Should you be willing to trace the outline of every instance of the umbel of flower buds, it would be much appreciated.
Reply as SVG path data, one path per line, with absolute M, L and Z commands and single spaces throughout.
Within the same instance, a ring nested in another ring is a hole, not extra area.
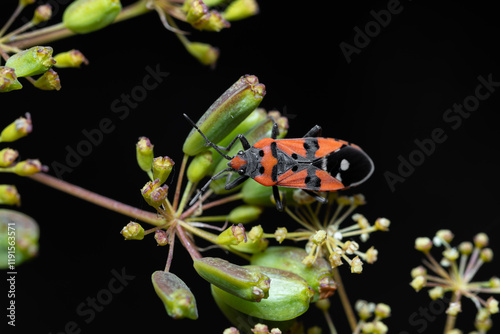
M 76 0 L 67 7 L 63 15 L 63 23 L 66 28 L 76 33 L 83 34 L 95 31 L 103 28 L 112 23 L 120 12 L 122 8 L 120 0 Z
M 13 68 L 17 77 L 23 77 L 41 74 L 45 72 L 52 67 L 56 63 L 52 57 L 53 49 L 50 47 L 36 46 L 17 53 L 10 57 L 5 64 L 6 67 Z

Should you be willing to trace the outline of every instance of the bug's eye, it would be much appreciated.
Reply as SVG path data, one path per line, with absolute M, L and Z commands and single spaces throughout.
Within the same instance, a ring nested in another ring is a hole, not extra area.
M 238 171 L 237 170 L 238 174 L 243 175 L 245 173 L 246 169 L 242 167 L 242 169 L 241 167 Z
M 241 150 L 238 152 L 238 156 L 239 154 L 240 156 L 244 154 L 244 152 L 245 151 Z

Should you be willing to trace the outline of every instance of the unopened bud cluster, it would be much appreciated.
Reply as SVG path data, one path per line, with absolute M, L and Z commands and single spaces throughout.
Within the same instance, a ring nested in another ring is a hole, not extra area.
M 475 324 L 477 329 L 487 330 L 491 325 L 490 315 L 499 313 L 498 301 L 490 296 L 487 300 L 478 296 L 483 293 L 500 293 L 500 283 L 495 276 L 486 282 L 474 282 L 473 278 L 481 267 L 493 259 L 493 252 L 489 247 L 489 237 L 484 233 L 479 233 L 475 235 L 472 242 L 465 241 L 456 246 L 451 246 L 455 235 L 449 230 L 439 230 L 432 239 L 427 237 L 418 237 L 415 242 L 415 248 L 426 256 L 425 266 L 418 266 L 411 271 L 412 280 L 410 284 L 417 292 L 427 287 L 429 296 L 433 300 L 445 298 L 445 294 L 450 292 L 455 296 L 461 296 L 471 299 L 479 308 Z M 462 300 L 457 300 L 449 303 L 446 314 L 453 317 L 457 316 L 463 311 Z M 436 248 L 443 248 L 440 259 L 435 259 L 431 252 Z

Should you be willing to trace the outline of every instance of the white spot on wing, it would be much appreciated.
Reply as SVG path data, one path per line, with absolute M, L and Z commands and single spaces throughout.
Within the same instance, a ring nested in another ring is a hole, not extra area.
M 349 167 L 350 164 L 348 160 L 344 159 L 341 161 L 340 168 L 342 171 L 346 171 Z

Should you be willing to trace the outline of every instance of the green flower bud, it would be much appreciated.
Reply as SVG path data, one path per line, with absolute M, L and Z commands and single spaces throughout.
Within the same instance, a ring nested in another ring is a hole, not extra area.
M 83 34 L 95 31 L 103 28 L 112 23 L 121 11 L 122 7 L 120 0 L 76 0 L 67 7 L 63 15 L 63 22 L 64 26 L 73 32 Z
M 251 257 L 251 264 L 254 265 L 276 268 L 293 272 L 306 280 L 310 286 L 315 292 L 312 302 L 329 297 L 335 292 L 337 286 L 333 279 L 329 263 L 323 257 L 318 257 L 314 263 L 309 267 L 302 262 L 308 254 L 304 249 L 296 247 L 286 246 L 275 246 L 267 248 L 264 252 L 255 254 Z
M 158 157 L 153 159 L 152 171 L 153 177 L 154 179 L 158 179 L 161 185 L 162 184 L 168 179 L 168 178 L 175 164 L 173 160 L 167 156 L 163 156 L 165 157 Z
M 152 275 L 152 282 L 156 293 L 163 303 L 169 316 L 175 319 L 187 318 L 195 320 L 198 318 L 198 314 L 195 297 L 194 296 L 186 284 L 178 277 L 172 273 L 163 271 L 155 271 Z
M 155 235 L 154 237 L 157 242 L 157 245 L 160 246 L 164 246 L 168 244 L 168 236 L 166 231 L 161 229 L 155 231 Z
M 263 208 L 259 206 L 244 204 L 246 205 L 241 205 L 231 210 L 228 216 L 228 221 L 235 224 L 245 224 L 257 220 L 260 216 L 263 211 Z
M 161 186 L 160 179 L 156 179 L 153 181 L 148 181 L 145 186 L 141 190 L 141 194 L 148 204 L 155 208 L 157 208 L 161 206 L 166 198 L 168 194 L 168 185 Z
M 212 155 L 213 157 L 212 151 L 205 151 L 196 155 L 190 163 L 187 169 L 187 177 L 190 182 L 196 183 L 203 179 L 209 172 L 212 166 L 213 162 Z
M 194 260 L 194 268 L 200 276 L 223 291 L 239 300 L 246 300 L 252 302 L 257 302 L 269 297 L 269 291 L 270 281 L 268 276 L 261 273 L 260 271 L 248 269 L 231 263 L 225 260 L 218 258 L 207 257 Z
M 61 88 L 60 79 L 58 74 L 54 70 L 50 69 L 44 73 L 35 81 L 34 86 L 42 90 L 55 90 L 59 91 Z
M 5 148 L 0 151 L 0 167 L 7 167 L 14 163 L 14 162 L 17 158 L 19 154 L 17 151 L 9 148 Z
M 12 172 L 13 172 L 18 175 L 23 176 L 27 176 L 35 174 L 42 171 L 46 171 L 47 167 L 42 165 L 40 161 L 36 159 L 28 159 L 26 160 L 18 163 L 12 168 Z
M 17 188 L 13 185 L 0 185 L 0 204 L 9 205 L 13 205 L 20 206 L 20 195 L 17 190 Z
M 42 5 L 37 7 L 35 11 L 34 16 L 32 20 L 33 25 L 36 25 L 42 22 L 44 22 L 50 19 L 52 15 L 52 7 L 48 4 L 44 5 Z
M 247 240 L 246 234 L 245 233 L 245 229 L 242 224 L 237 225 L 233 225 L 225 230 L 216 237 L 215 243 L 222 245 L 237 245 Z
M 241 188 L 241 192 L 243 196 L 243 201 L 248 204 L 260 206 L 275 207 L 272 187 L 267 187 L 262 185 L 257 182 L 252 181 L 250 182 L 245 182 Z M 278 187 L 283 201 L 287 206 L 296 205 L 293 196 L 294 189 L 290 188 Z
M 183 44 L 188 52 L 200 62 L 201 64 L 206 65 L 215 66 L 219 56 L 219 49 L 209 44 L 205 43 L 197 42 L 192 42 L 188 41 Z
M 258 3 L 254 0 L 236 0 L 231 2 L 222 14 L 222 15 L 226 20 L 231 21 L 241 20 L 255 15 L 259 13 L 259 8 Z
M 56 63 L 52 57 L 53 49 L 50 47 L 36 46 L 17 53 L 10 57 L 5 64 L 6 67 L 13 68 L 17 77 L 22 77 L 38 75 L 43 73 L 52 67 Z
M 265 86 L 258 82 L 257 76 L 247 75 L 242 77 L 225 92 L 222 96 L 218 98 L 199 120 L 196 124 L 211 142 L 217 143 L 225 137 L 239 124 L 259 105 L 265 94 Z M 193 128 L 185 141 L 183 147 L 184 153 L 193 156 L 203 151 L 207 150 L 206 140 Z
M 155 147 L 151 143 L 149 139 L 145 137 L 140 137 L 136 145 L 136 156 L 139 167 L 144 171 L 147 172 L 151 171 L 152 166 L 154 157 L 153 148 Z
M 26 112 L 26 117 L 21 117 L 17 119 L 2 130 L 0 134 L 0 142 L 11 142 L 19 139 L 29 134 L 32 130 L 32 124 L 30 114 Z
M 18 90 L 22 88 L 23 86 L 18 80 L 14 69 L 3 66 L 0 66 L 0 92 L 9 92 L 13 90 Z
M 215 31 L 219 31 L 230 26 L 230 23 L 223 18 L 220 13 L 214 10 L 209 10 L 205 3 L 200 0 L 194 0 L 190 1 L 186 1 L 183 8 L 186 12 L 186 21 L 192 25 L 196 29 L 200 30 Z
M 245 266 L 245 269 L 259 271 L 270 277 L 270 282 L 269 297 L 257 303 L 244 300 L 211 284 L 212 294 L 223 301 L 228 305 L 241 312 L 249 315 L 267 320 L 278 321 L 284 321 L 296 318 L 305 312 L 309 308 L 310 300 L 314 293 L 304 279 L 297 275 L 287 271 L 278 269 L 258 266 Z
M 0 209 L 0 269 L 8 269 L 10 264 L 17 267 L 21 264 L 37 255 L 39 246 L 38 244 L 39 236 L 39 227 L 35 220 L 29 216 L 19 212 L 7 209 Z M 15 247 L 15 261 L 13 261 L 12 248 Z M 14 237 L 12 233 L 13 228 L 15 231 L 15 244 L 11 238 Z
M 54 56 L 54 60 L 56 61 L 55 67 L 61 68 L 74 67 L 78 67 L 82 64 L 88 65 L 88 61 L 85 57 L 80 51 L 74 49 L 69 51 L 61 53 L 60 53 Z
M 263 252 L 268 246 L 269 242 L 270 241 L 264 238 L 261 238 L 253 240 L 247 237 L 247 240 L 238 244 L 239 245 L 230 245 L 229 248 L 230 248 L 237 251 L 245 253 L 252 254 Z
M 139 224 L 134 222 L 130 222 L 125 226 L 124 226 L 120 233 L 122 234 L 126 241 L 127 240 L 142 240 L 144 237 L 144 228 Z

